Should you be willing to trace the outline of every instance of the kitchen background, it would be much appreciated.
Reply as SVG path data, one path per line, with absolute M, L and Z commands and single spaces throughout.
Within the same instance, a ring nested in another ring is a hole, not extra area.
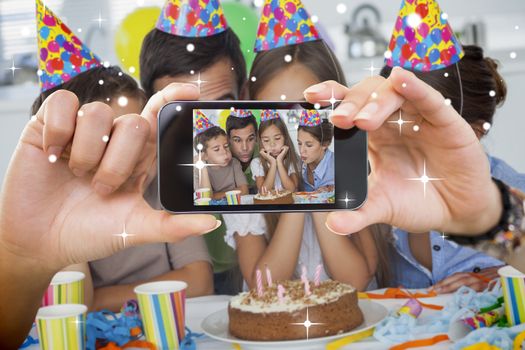
M 525 90 L 525 0 L 439 0 L 442 10 L 447 12 L 452 28 L 458 33 L 463 43 L 477 43 L 484 47 L 488 55 L 499 60 L 501 64 L 501 71 L 508 85 L 509 92 L 506 103 L 497 113 L 494 126 L 483 142 L 490 153 L 503 159 L 519 171 L 525 173 L 525 107 L 520 99 Z M 36 66 L 35 3 L 31 0 L 0 0 L 0 181 L 2 181 L 11 156 L 23 127 L 29 119 L 29 109 L 38 92 Z M 302 0 L 306 7 L 328 39 L 342 63 L 349 82 L 355 82 L 371 74 L 370 67 L 380 68 L 383 63 L 383 53 L 390 38 L 401 0 Z M 115 34 L 124 18 L 134 11 L 153 6 L 162 7 L 164 0 L 46 0 L 46 4 L 54 12 L 101 58 L 113 64 L 119 64 L 115 48 Z M 263 0 L 245 0 L 239 2 L 253 9 L 258 14 Z M 256 24 L 246 25 L 250 29 Z

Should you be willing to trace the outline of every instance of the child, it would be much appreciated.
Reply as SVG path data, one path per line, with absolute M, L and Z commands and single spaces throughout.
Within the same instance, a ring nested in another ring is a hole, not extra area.
M 208 165 L 201 169 L 195 169 L 196 180 L 195 189 L 202 188 L 211 188 L 213 192 L 212 199 L 219 200 L 225 198 L 226 192 L 234 190 L 240 190 L 242 195 L 248 194 L 248 184 L 239 161 L 233 157 L 229 147 L 229 142 L 225 131 L 219 127 L 211 124 L 205 115 L 201 111 L 196 112 L 194 145 L 195 149 L 198 153 L 198 157 Z
M 335 178 L 334 169 L 335 165 L 333 152 L 329 149 L 333 136 L 333 125 L 326 120 L 322 120 L 318 111 L 309 111 L 303 110 L 301 116 L 298 131 L 298 143 L 302 164 L 302 173 L 305 189 L 307 192 L 318 191 L 325 191 L 330 192 L 334 190 Z
M 81 105 L 92 102 L 101 102 L 107 104 L 113 109 L 115 117 L 127 114 L 139 114 L 146 101 L 144 94 L 133 78 L 123 72 L 117 67 L 105 67 L 96 56 L 84 45 L 72 33 L 49 9 L 45 9 L 41 1 L 37 1 L 38 16 L 37 21 L 39 30 L 38 41 L 40 54 L 40 80 L 42 91 L 33 104 L 32 115 L 36 113 L 47 96 L 59 89 L 71 91 L 77 96 Z M 124 302 L 135 297 L 133 290 L 136 285 L 156 279 L 174 279 L 186 281 L 188 285 L 188 294 L 196 296 L 212 293 L 213 287 L 211 273 L 210 260 L 202 237 L 191 237 L 177 244 L 165 243 L 129 248 L 107 258 L 81 265 L 71 266 L 68 270 L 80 270 L 86 274 L 86 304 L 91 310 L 106 309 L 118 311 Z M 42 51 L 50 46 L 50 42 L 67 42 L 73 53 L 64 49 L 65 45 L 59 48 L 58 52 L 51 51 L 42 56 Z M 43 37 L 45 24 L 39 19 L 44 12 L 48 18 L 46 23 L 56 23 L 49 31 L 51 35 Z M 153 206 L 157 197 L 145 195 L 146 200 Z M 77 52 L 83 54 L 78 58 L 70 60 Z M 64 67 L 62 72 L 52 67 Z M 80 66 L 77 59 L 82 59 Z
M 288 132 L 286 125 L 275 110 L 263 110 L 261 114 L 261 121 L 258 132 L 259 138 L 259 152 L 260 156 L 253 159 L 250 165 L 251 170 L 259 192 L 262 193 L 273 189 L 280 190 L 284 189 L 292 192 L 296 192 L 299 186 L 298 167 L 298 161 L 296 152 Z

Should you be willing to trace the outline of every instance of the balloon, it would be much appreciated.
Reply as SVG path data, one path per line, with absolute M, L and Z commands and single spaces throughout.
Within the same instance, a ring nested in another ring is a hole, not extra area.
M 266 4 L 263 9 L 263 13 L 265 17 L 269 17 L 270 13 L 271 13 L 271 9 L 270 4 Z
M 170 18 L 178 19 L 180 12 L 180 7 L 178 6 L 173 5 L 173 3 L 169 3 L 169 4 L 166 8 L 165 12 L 167 17 L 172 17 Z
M 402 17 L 398 17 L 395 24 L 395 29 L 396 31 L 400 31 L 401 30 L 403 26 L 403 22 L 401 18 Z
M 303 23 L 300 27 L 300 31 L 302 35 L 306 35 L 310 31 L 310 27 L 307 24 Z
M 416 51 L 417 55 L 421 58 L 426 57 L 427 50 L 428 50 L 427 46 L 423 43 L 418 43 L 416 47 Z
M 61 59 L 65 62 L 70 62 L 70 60 L 71 54 L 69 52 L 63 51 L 60 56 Z
M 300 8 L 298 11 L 298 12 L 302 19 L 306 20 L 309 17 L 308 14 L 304 8 Z
M 249 6 L 238 2 L 223 2 L 222 7 L 229 26 L 236 34 L 239 38 L 241 43 L 241 49 L 245 58 L 248 72 L 250 70 L 255 54 L 253 49 L 259 22 L 259 14 Z
M 80 56 L 76 55 L 72 55 L 70 58 L 70 62 L 76 67 L 80 67 L 82 63 L 82 58 Z
M 418 33 L 424 38 L 428 35 L 429 27 L 426 23 L 422 22 L 418 27 Z
M 437 29 L 432 30 L 431 34 L 431 38 L 432 40 L 435 44 L 439 44 L 442 40 L 442 34 L 441 30 L 436 28 Z
M 64 65 L 63 61 L 58 58 L 53 58 L 55 59 L 51 59 L 49 62 L 54 70 L 62 70 L 64 66 Z
M 402 46 L 406 44 L 407 44 L 407 40 L 402 36 L 399 36 L 397 39 L 397 46 L 403 47 Z
M 452 56 L 448 50 L 443 50 L 441 53 L 441 60 L 445 62 L 449 62 Z
M 284 30 L 284 28 L 279 22 L 274 28 L 274 30 L 276 37 L 280 37 Z
M 202 10 L 200 14 L 200 17 L 203 22 L 206 23 L 208 22 L 210 17 L 210 13 L 206 10 Z
M 63 45 L 63 47 L 66 51 L 70 52 L 74 52 L 75 50 L 75 48 L 73 44 L 69 42 L 65 42 Z
M 40 37 L 45 40 L 47 40 L 48 37 L 50 33 L 49 27 L 45 27 L 45 26 L 40 29 Z
M 405 44 L 402 48 L 402 56 L 407 60 L 409 60 L 412 55 L 413 55 L 414 51 L 412 47 L 408 44 Z
M 67 34 L 69 34 L 67 35 L 71 34 L 71 30 L 63 23 L 61 23 L 61 27 L 62 31 L 63 31 Z
M 43 23 L 47 26 L 51 26 L 51 27 L 56 25 L 56 21 L 54 17 L 50 15 L 45 15 L 43 19 Z
M 139 59 L 142 42 L 147 33 L 154 28 L 160 15 L 161 9 L 157 7 L 143 7 L 132 12 L 123 19 L 116 29 L 114 42 L 116 54 L 120 61 L 120 64 L 127 69 L 134 66 L 135 72 L 130 74 L 136 78 L 140 78 L 139 65 Z
M 48 56 L 48 52 L 47 49 L 43 48 L 40 51 L 40 57 L 41 61 L 46 61 Z
M 440 53 L 438 49 L 434 49 L 430 51 L 429 58 L 432 63 L 436 62 L 440 57 Z
M 220 22 L 220 16 L 218 14 L 214 14 L 214 16 L 212 18 L 212 24 L 215 28 Z
M 421 16 L 421 19 L 423 19 L 427 16 L 428 12 L 428 7 L 426 4 L 422 3 L 418 5 L 417 4 L 415 11 L 415 12 Z
M 60 49 L 60 45 L 54 40 L 53 40 L 49 42 L 47 47 L 50 52 L 55 52 L 53 53 L 59 52 Z
M 287 21 L 286 25 L 287 29 L 291 31 L 291 32 L 295 32 L 297 29 L 297 22 L 294 21 L 290 19 L 290 20 Z
M 284 10 L 283 12 L 282 8 L 279 7 L 274 10 L 274 14 L 275 18 L 279 21 L 285 17 L 284 14 Z
M 452 36 L 452 34 L 449 26 L 445 26 L 442 31 L 442 38 L 444 42 L 449 42 Z
M 292 14 L 294 14 L 297 10 L 296 5 L 292 2 L 287 2 L 285 5 L 285 7 L 286 11 Z
M 413 28 L 411 27 L 406 27 L 405 30 L 405 37 L 408 42 L 412 42 L 415 38 L 415 32 Z

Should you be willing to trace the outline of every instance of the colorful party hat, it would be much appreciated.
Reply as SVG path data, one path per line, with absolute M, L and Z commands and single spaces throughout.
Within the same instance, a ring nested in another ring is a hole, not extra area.
M 101 62 L 97 56 L 86 46 L 74 34 L 55 14 L 45 7 L 41 0 L 36 0 L 37 39 L 39 52 L 39 79 L 42 92 L 60 85 L 68 81 L 75 76 L 92 68 L 101 66 Z
M 156 25 L 156 28 L 169 34 L 186 37 L 206 37 L 218 34 L 225 31 L 228 27 L 223 10 L 220 4 L 219 0 L 168 0 L 162 11 Z
M 389 49 L 385 54 L 387 65 L 391 67 L 397 66 L 416 71 L 431 71 L 445 68 L 458 62 L 463 57 L 464 53 L 461 45 L 455 36 L 448 22 L 448 15 L 440 10 L 438 3 L 434 0 L 403 0 L 390 43 Z
M 280 47 L 312 41 L 320 39 L 318 32 L 310 18 L 310 17 L 300 0 L 265 0 L 265 3 L 260 21 L 254 50 L 257 52 L 270 50 Z
M 275 119 L 280 119 L 280 116 L 278 112 L 274 109 L 263 109 L 261 112 L 261 122 L 262 122 Z
M 195 113 L 194 120 L 194 135 L 198 135 L 207 130 L 215 126 L 215 125 L 211 123 L 207 117 L 199 110 L 198 109 Z
M 253 114 L 250 110 L 242 109 L 236 109 L 229 115 L 231 115 L 238 118 L 246 118 L 252 116 L 253 116 Z
M 321 124 L 321 116 L 319 111 L 315 110 L 303 110 L 300 117 L 299 124 L 301 126 L 313 127 L 318 126 Z

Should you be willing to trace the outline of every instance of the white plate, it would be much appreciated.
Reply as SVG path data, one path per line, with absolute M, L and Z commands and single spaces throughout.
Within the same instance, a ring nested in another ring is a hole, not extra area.
M 228 333 L 228 321 L 229 323 L 227 308 L 213 313 L 206 317 L 202 322 L 201 326 L 205 334 L 212 338 L 220 341 L 240 344 L 243 350 L 256 349 L 318 349 L 323 348 L 328 343 L 341 338 L 370 329 L 376 325 L 388 315 L 388 309 L 381 304 L 368 300 L 359 300 L 359 306 L 363 313 L 364 317 L 364 322 L 358 327 L 349 332 L 331 336 L 314 338 L 307 340 L 271 341 L 250 341 L 238 339 Z

